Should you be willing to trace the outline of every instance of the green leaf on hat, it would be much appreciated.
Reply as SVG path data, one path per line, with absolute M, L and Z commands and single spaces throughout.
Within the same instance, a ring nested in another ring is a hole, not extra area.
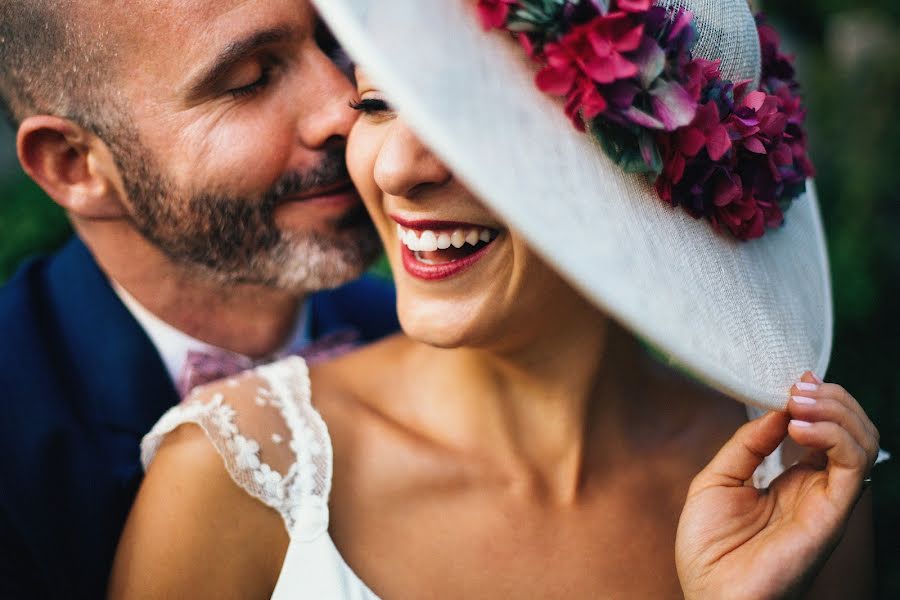
M 663 160 L 654 136 L 652 132 L 636 127 L 627 127 L 607 122 L 601 119 L 596 119 L 588 125 L 592 136 L 598 141 L 605 152 L 611 159 L 627 173 L 644 173 L 658 176 L 663 170 Z

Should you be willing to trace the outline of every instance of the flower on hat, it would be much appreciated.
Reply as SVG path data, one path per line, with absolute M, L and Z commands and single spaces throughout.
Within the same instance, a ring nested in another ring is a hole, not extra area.
M 479 0 L 478 5 L 478 9 L 484 28 L 488 30 L 499 28 L 505 24 L 509 16 L 510 11 L 513 6 L 517 4 L 517 0 Z
M 724 229 L 740 240 L 754 239 L 784 222 L 784 209 L 804 192 L 806 179 L 815 173 L 808 155 L 804 123 L 806 114 L 799 97 L 792 59 L 781 53 L 779 35 L 759 17 L 757 21 L 762 51 L 762 71 L 759 89 L 752 89 L 749 81 L 734 83 L 722 80 L 718 62 L 690 55 L 697 36 L 691 12 L 653 6 L 652 0 L 479 0 L 478 8 L 485 29 L 503 28 L 517 35 L 527 54 L 540 65 L 535 84 L 545 93 L 565 98 L 565 112 L 580 131 L 590 130 L 611 158 L 626 171 L 651 174 L 661 200 L 684 208 L 691 216 L 708 219 L 716 229 Z
M 557 41 L 545 44 L 542 49 L 543 67 L 536 77 L 537 87 L 546 93 L 567 98 L 566 111 L 578 129 L 584 130 L 584 122 L 591 120 L 606 111 L 609 103 L 598 85 L 611 84 L 617 81 L 634 77 L 638 71 L 638 66 L 624 55 L 639 49 L 643 36 L 643 24 L 635 23 L 625 11 L 607 15 L 598 15 L 588 22 L 575 27 Z

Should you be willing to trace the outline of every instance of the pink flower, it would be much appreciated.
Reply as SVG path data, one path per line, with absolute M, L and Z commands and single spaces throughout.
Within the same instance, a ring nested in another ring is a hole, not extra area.
M 743 147 L 756 154 L 768 154 L 785 130 L 788 123 L 788 116 L 780 110 L 782 103 L 778 97 L 769 95 L 761 91 L 754 91 L 745 95 L 740 103 L 726 121 L 729 134 L 734 143 Z M 736 96 L 742 90 L 740 85 L 736 92 Z
M 598 16 L 587 23 L 575 27 L 557 42 L 549 42 L 543 47 L 545 64 L 536 77 L 536 84 L 543 92 L 567 98 L 566 112 L 579 130 L 584 130 L 584 120 L 591 120 L 606 111 L 608 102 L 596 84 L 611 84 L 617 81 L 634 77 L 638 72 L 638 67 L 622 54 L 639 49 L 643 35 L 643 24 L 637 24 L 623 11 L 604 16 Z M 641 0 L 640 5 L 648 3 Z
M 712 161 L 719 161 L 731 149 L 732 145 L 728 130 L 721 122 L 718 106 L 712 101 L 698 108 L 695 119 L 690 125 L 677 131 L 675 135 L 676 145 L 681 154 L 691 158 L 697 155 L 704 147 Z
M 634 23 L 628 14 L 620 12 L 604 16 L 597 16 L 592 21 L 575 27 L 557 42 L 548 43 L 544 48 L 547 64 L 538 75 L 537 84 L 543 91 L 558 95 L 567 94 L 580 74 L 585 74 L 596 83 L 608 84 L 635 76 L 638 72 L 638 67 L 622 54 L 638 50 L 643 36 L 643 25 Z
M 759 200 L 753 190 L 748 189 L 742 192 L 741 196 L 721 206 L 717 205 L 711 218 L 714 227 L 718 228 L 723 226 L 736 238 L 744 241 L 761 238 L 765 233 L 767 228 L 775 228 L 781 226 L 784 221 L 784 216 L 780 207 L 776 203 Z
M 579 131 L 585 131 L 585 122 L 591 121 L 607 110 L 608 104 L 605 98 L 600 92 L 592 81 L 582 77 L 577 82 L 569 94 L 565 109 L 567 115 Z
M 483 27 L 486 31 L 501 28 L 505 25 L 512 7 L 517 4 L 517 0 L 479 0 L 477 6 Z
M 618 0 L 615 5 L 620 11 L 632 13 L 643 13 L 649 11 L 652 5 L 652 0 Z

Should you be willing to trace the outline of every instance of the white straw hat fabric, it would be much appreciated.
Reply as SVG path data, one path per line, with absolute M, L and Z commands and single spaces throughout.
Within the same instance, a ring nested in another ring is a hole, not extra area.
M 704 382 L 737 399 L 761 408 L 784 409 L 791 384 L 807 369 L 823 375 L 830 357 L 833 324 L 829 272 L 819 210 L 812 185 L 787 211 L 785 225 L 756 241 L 742 242 L 714 231 L 710 225 L 664 203 L 645 176 L 625 174 L 590 137 L 575 130 L 558 100 L 541 93 L 533 83 L 537 68 L 508 33 L 483 31 L 473 0 L 312 0 L 336 36 L 417 133 L 478 196 L 530 242 L 568 280 L 605 311 Z M 664 0 L 657 3 L 692 10 L 700 37 L 695 50 L 700 57 L 723 60 L 723 79 L 759 79 L 760 51 L 756 28 L 745 0 Z

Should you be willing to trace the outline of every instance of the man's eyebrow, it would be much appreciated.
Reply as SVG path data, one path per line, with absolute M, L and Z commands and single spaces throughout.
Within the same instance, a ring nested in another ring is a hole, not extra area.
M 258 31 L 242 39 L 229 43 L 187 87 L 187 97 L 196 98 L 208 93 L 217 80 L 224 76 L 232 67 L 260 48 L 284 42 L 295 35 L 295 28 L 283 26 Z

